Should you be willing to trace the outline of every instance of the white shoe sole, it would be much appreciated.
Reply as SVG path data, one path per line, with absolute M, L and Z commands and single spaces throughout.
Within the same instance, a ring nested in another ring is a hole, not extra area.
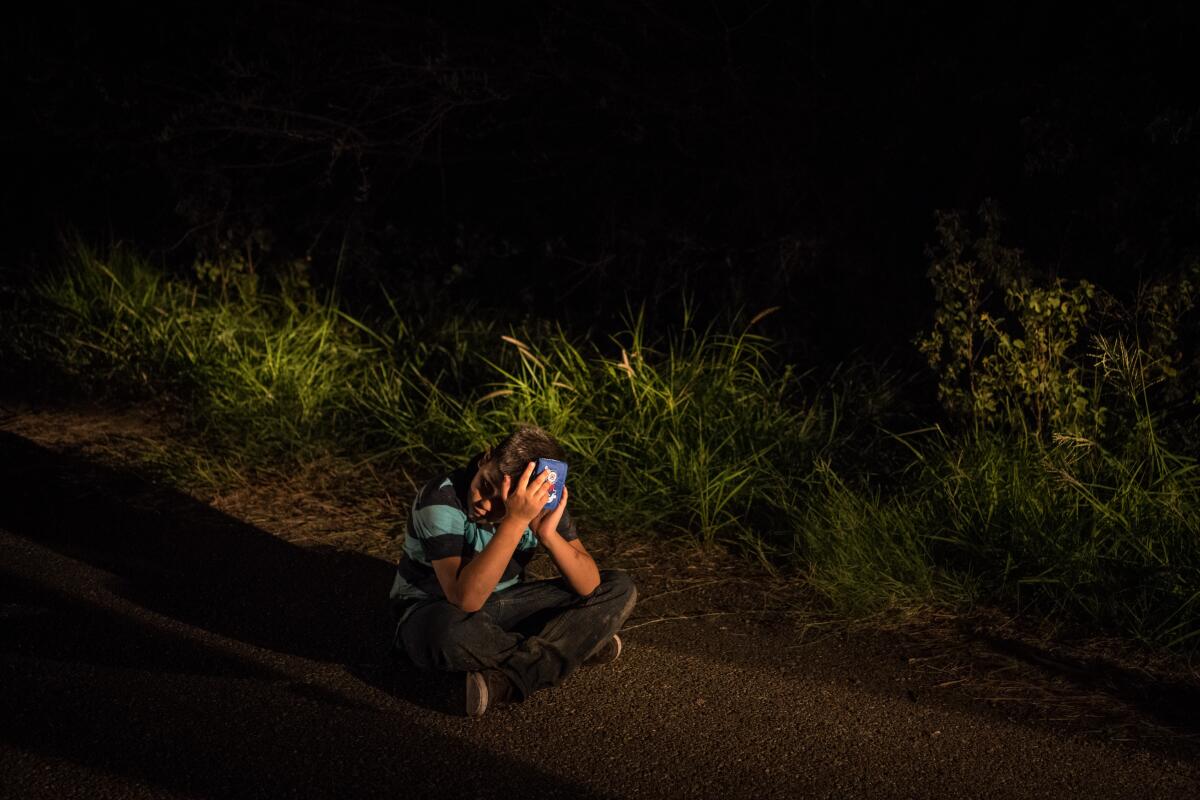
M 489 692 L 486 680 L 481 672 L 467 672 L 465 685 L 466 691 L 466 712 L 468 717 L 475 718 L 481 717 L 486 711 L 489 703 Z
M 590 666 L 598 666 L 612 663 L 620 657 L 623 649 L 623 644 L 619 636 L 614 634 L 611 639 L 615 641 L 616 651 L 612 657 L 602 662 L 593 662 L 589 659 L 585 660 L 584 664 Z M 607 641 L 600 647 L 603 649 L 609 646 Z

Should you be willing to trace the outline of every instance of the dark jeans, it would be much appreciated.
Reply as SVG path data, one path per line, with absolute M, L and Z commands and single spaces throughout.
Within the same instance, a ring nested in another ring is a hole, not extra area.
M 622 627 L 636 603 L 636 589 L 629 575 L 621 570 L 601 570 L 598 589 L 585 598 L 576 594 L 563 578 L 525 582 L 493 594 L 478 612 L 466 613 L 442 598 L 419 600 L 399 627 L 397 641 L 418 668 L 451 671 L 501 670 L 512 680 L 522 698 L 537 690 L 558 684 Z

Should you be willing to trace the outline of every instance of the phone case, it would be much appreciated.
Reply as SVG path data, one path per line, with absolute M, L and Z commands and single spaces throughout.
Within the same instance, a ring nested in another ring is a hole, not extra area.
M 549 499 L 544 508 L 548 510 L 556 510 L 561 500 L 569 466 L 564 462 L 553 459 L 539 458 L 535 466 L 533 477 L 539 476 L 545 468 L 551 470 L 551 479 L 554 484 Z

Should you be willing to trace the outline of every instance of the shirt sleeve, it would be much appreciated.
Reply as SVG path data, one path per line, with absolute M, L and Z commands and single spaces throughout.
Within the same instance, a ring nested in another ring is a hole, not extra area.
M 420 544 L 428 561 L 462 555 L 465 541 L 464 532 L 466 516 L 456 508 L 447 505 L 433 504 L 414 510 L 411 519 L 410 531 Z
M 569 510 L 564 509 L 563 514 L 556 528 L 556 532 L 566 541 L 571 541 L 579 538 L 576 526 L 570 514 Z

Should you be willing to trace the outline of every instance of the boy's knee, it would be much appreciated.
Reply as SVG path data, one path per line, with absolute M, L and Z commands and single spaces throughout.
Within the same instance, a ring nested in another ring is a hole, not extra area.
M 462 644 L 469 635 L 469 614 L 447 602 L 434 604 L 413 614 L 403 625 L 401 636 L 406 651 L 415 664 L 425 667 L 436 667 L 450 657 L 451 661 L 462 648 Z
M 617 569 L 605 569 L 600 571 L 601 582 L 598 588 L 605 593 L 626 598 L 630 601 L 636 601 L 637 591 L 632 578 L 625 570 Z

